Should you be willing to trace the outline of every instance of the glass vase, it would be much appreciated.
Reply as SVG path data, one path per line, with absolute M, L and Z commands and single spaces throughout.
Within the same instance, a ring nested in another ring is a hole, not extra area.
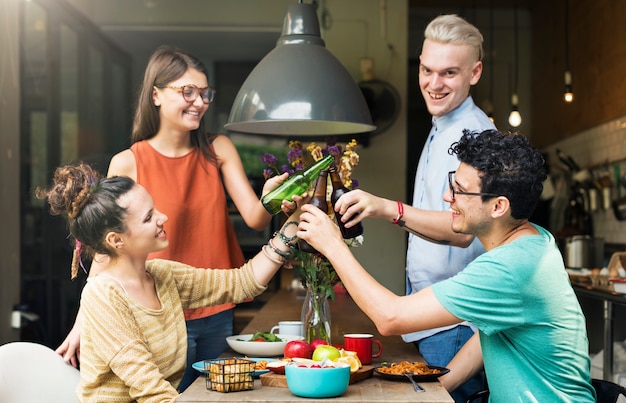
M 303 335 L 306 341 L 310 343 L 311 341 L 319 339 L 327 341 L 330 345 L 331 341 L 331 319 L 329 301 L 325 294 L 320 291 L 316 292 L 313 287 L 307 287 L 307 290 L 302 309 L 301 318 L 303 329 Z

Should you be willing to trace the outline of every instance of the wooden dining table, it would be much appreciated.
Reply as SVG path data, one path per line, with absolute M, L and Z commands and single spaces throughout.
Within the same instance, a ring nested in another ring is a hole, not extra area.
M 416 392 L 410 382 L 384 379 L 375 373 L 371 377 L 349 385 L 347 391 L 339 397 L 328 399 L 301 398 L 292 394 L 288 388 L 263 385 L 260 379 L 254 380 L 254 389 L 246 391 L 223 393 L 207 390 L 205 377 L 201 376 L 177 398 L 177 402 L 311 402 L 331 401 L 336 402 L 376 402 L 405 403 L 412 402 L 435 403 L 452 403 L 453 399 L 438 381 L 418 382 L 425 392 Z M 347 293 L 337 293 L 335 300 L 330 302 L 331 318 L 331 338 L 333 344 L 343 344 L 343 334 L 352 333 L 370 333 L 383 344 L 382 354 L 373 360 L 372 365 L 377 366 L 384 362 L 390 363 L 404 361 L 423 361 L 416 348 L 411 344 L 405 343 L 400 336 L 382 336 L 368 317 L 361 311 Z M 301 309 L 305 294 L 303 290 L 293 289 L 279 289 L 264 305 L 242 331 L 241 334 L 249 334 L 259 331 L 268 331 L 281 320 L 300 320 Z M 234 357 L 242 355 L 228 349 L 221 357 Z

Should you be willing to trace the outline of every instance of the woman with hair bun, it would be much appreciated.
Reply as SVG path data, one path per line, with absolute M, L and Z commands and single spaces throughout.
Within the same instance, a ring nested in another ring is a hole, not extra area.
M 129 177 L 121 176 L 102 178 L 87 164 L 58 167 L 50 189 L 37 189 L 37 196 L 48 200 L 51 214 L 65 216 L 68 222 L 70 234 L 77 244 L 72 265 L 72 278 L 76 275 L 81 253 L 89 255 L 98 254 L 107 256 L 99 272 L 90 276 L 81 296 L 81 379 L 77 394 L 81 402 L 112 401 L 171 402 L 178 394 L 177 389 L 185 371 L 187 342 L 184 309 L 241 301 L 261 294 L 272 277 L 290 255 L 295 241 L 299 210 L 290 217 L 279 231 L 263 247 L 260 253 L 238 268 L 230 270 L 200 270 L 178 262 L 161 259 L 147 260 L 148 254 L 166 249 L 169 242 L 163 226 L 169 218 L 157 209 L 149 193 Z

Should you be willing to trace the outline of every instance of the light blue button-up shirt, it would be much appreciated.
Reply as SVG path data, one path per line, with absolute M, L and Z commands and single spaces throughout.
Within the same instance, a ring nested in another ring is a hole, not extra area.
M 450 207 L 443 199 L 443 195 L 448 187 L 448 172 L 457 169 L 459 162 L 456 155 L 449 155 L 448 150 L 453 143 L 459 140 L 464 130 L 479 131 L 496 128 L 483 111 L 475 105 L 472 98 L 468 97 L 458 108 L 437 119 L 433 119 L 432 127 L 421 154 L 415 180 L 413 206 L 420 209 L 439 211 L 448 211 Z M 406 294 L 410 294 L 455 275 L 484 250 L 477 238 L 469 247 L 463 248 L 436 244 L 409 233 L 406 267 Z M 446 327 L 407 334 L 402 336 L 405 342 L 416 341 L 452 327 Z

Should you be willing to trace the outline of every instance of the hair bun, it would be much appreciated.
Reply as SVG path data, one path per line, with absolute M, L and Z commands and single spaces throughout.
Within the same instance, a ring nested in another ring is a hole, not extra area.
M 80 213 L 89 200 L 90 196 L 100 177 L 99 173 L 87 164 L 81 162 L 76 165 L 70 165 L 57 168 L 54 174 L 52 187 L 46 191 L 38 192 L 38 196 L 42 196 L 47 197 L 50 207 L 50 212 L 56 215 L 63 214 L 67 214 L 68 218 L 73 219 Z

